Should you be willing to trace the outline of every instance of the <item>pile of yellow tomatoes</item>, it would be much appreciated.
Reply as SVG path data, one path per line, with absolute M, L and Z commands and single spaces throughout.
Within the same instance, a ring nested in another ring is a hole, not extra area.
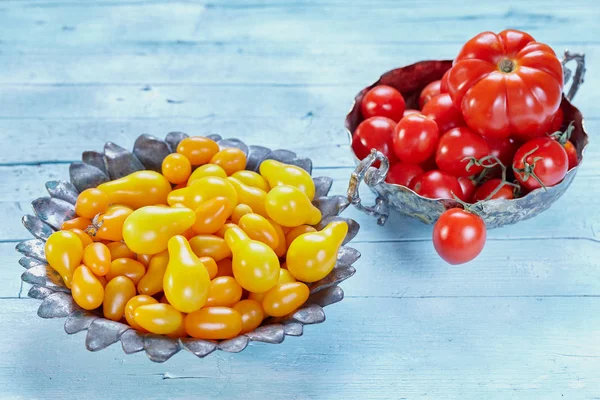
M 283 317 L 297 310 L 310 297 L 308 284 L 325 278 L 335 266 L 338 250 L 347 234 L 348 226 L 342 221 L 331 222 L 320 231 L 314 228 L 321 220 L 321 213 L 311 202 L 315 195 L 315 186 L 310 174 L 298 167 L 271 160 L 262 161 L 258 173 L 246 170 L 246 154 L 237 148 L 220 149 L 215 141 L 202 137 L 189 137 L 179 143 L 177 151 L 163 159 L 162 173 L 144 170 L 81 192 L 75 206 L 76 218 L 64 222 L 60 231 L 53 233 L 46 242 L 45 252 L 48 263 L 61 276 L 77 304 L 85 310 L 97 310 L 110 320 L 121 321 L 142 332 L 214 340 L 228 339 L 255 329 L 268 317 Z

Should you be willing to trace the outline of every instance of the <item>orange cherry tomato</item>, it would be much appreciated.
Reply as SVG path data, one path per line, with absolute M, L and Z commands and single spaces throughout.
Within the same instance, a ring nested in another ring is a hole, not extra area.
M 90 268 L 93 273 L 97 276 L 102 276 L 107 275 L 110 270 L 111 266 L 111 256 L 110 251 L 107 246 L 101 243 L 92 243 L 84 249 L 83 256 L 83 264 Z
M 296 279 L 291 274 L 288 270 L 283 268 L 285 264 L 285 262 L 279 272 L 278 285 L 286 283 L 296 282 Z M 249 292 L 248 298 L 262 304 L 264 298 L 268 292 L 257 293 Z
M 211 257 L 217 262 L 227 258 L 231 257 L 231 251 L 224 239 L 214 235 L 198 235 L 189 240 L 189 243 L 194 253 L 199 257 Z
M 181 184 L 187 182 L 188 179 L 192 171 L 191 163 L 184 155 L 176 153 L 172 153 L 165 157 L 162 163 L 162 174 L 166 177 L 168 181 L 174 184 Z
M 174 332 L 181 326 L 183 318 L 182 313 L 169 304 L 157 303 L 159 304 L 153 304 L 141 305 L 136 308 L 134 312 L 134 319 L 136 323 L 148 331 L 155 334 L 169 334 Z
M 218 270 L 216 275 L 214 276 L 217 277 L 228 276 L 233 277 L 232 262 L 233 261 L 229 258 L 225 258 L 217 262 Z
M 75 211 L 78 216 L 90 219 L 94 218 L 98 214 L 106 211 L 109 204 L 109 199 L 107 195 L 99 189 L 93 188 L 89 188 L 80 193 L 76 201 L 75 207 Z
M 120 321 L 123 316 L 127 302 L 136 295 L 136 290 L 135 285 L 132 280 L 124 276 L 117 276 L 109 281 L 104 289 L 105 293 L 103 305 L 103 312 L 105 317 L 114 321 Z
M 135 309 L 141 305 L 156 304 L 159 302 L 152 297 L 147 295 L 139 295 L 131 298 L 126 304 L 124 313 L 127 323 L 133 328 L 141 332 L 147 332 L 147 330 L 142 327 L 136 322 L 134 317 Z
M 82 308 L 86 310 L 92 310 L 98 308 L 104 300 L 104 288 L 102 284 L 90 269 L 84 265 L 83 265 L 74 270 L 71 290 L 74 301 Z
M 211 164 L 215 164 L 223 168 L 227 174 L 229 176 L 238 171 L 244 170 L 246 165 L 246 157 L 245 153 L 241 150 L 236 148 L 225 148 L 214 155 L 210 161 Z
M 78 236 L 77 237 L 81 240 L 84 249 L 89 245 L 93 243 L 92 239 L 87 233 L 80 229 L 74 228 L 69 230 Z
M 287 283 L 278 284 L 272 289 L 267 292 L 263 298 L 262 305 L 264 312 L 268 315 L 279 317 L 289 314 L 305 303 L 309 296 L 310 292 L 308 286 L 301 282 L 293 282 Z
M 238 224 L 238 223 L 240 219 L 243 215 L 253 213 L 252 208 L 245 204 L 241 204 L 240 202 L 234 209 L 231 215 L 231 220 L 234 224 Z
M 129 249 L 125 243 L 119 241 L 117 242 L 112 242 L 106 245 L 110 252 L 111 256 L 111 260 L 119 258 L 134 258 L 135 256 L 134 252 Z
M 215 278 L 218 272 L 218 266 L 216 262 L 213 258 L 209 257 L 199 257 L 200 260 L 208 271 L 209 277 L 211 280 Z
M 88 233 L 97 238 L 105 240 L 120 241 L 123 239 L 123 226 L 127 218 L 133 211 L 131 208 L 120 205 L 111 205 L 104 213 L 100 214 L 97 220 L 97 227 L 88 230 Z
M 119 258 L 112 261 L 110 266 L 109 271 L 106 275 L 107 280 L 111 281 L 114 278 L 118 276 L 125 276 L 129 278 L 136 286 L 145 274 L 146 270 L 143 264 L 135 260 L 127 258 Z
M 227 307 L 207 307 L 191 313 L 186 316 L 185 321 L 186 332 L 191 336 L 195 338 L 214 340 L 220 340 L 233 338 L 241 332 L 242 326 L 242 318 L 238 311 Z
M 146 267 L 148 267 L 150 261 L 153 255 L 151 254 L 135 254 L 135 260 L 141 263 Z
M 202 203 L 196 208 L 195 213 L 196 218 L 194 225 L 190 228 L 197 234 L 213 234 L 222 226 L 233 211 L 233 207 L 227 198 L 219 196 L 208 200 Z
M 151 296 L 163 291 L 163 280 L 169 259 L 168 251 L 166 250 L 153 256 L 149 263 L 145 274 L 138 283 L 137 288 L 139 293 Z
M 273 249 L 276 249 L 279 245 L 279 237 L 273 225 L 265 218 L 257 214 L 252 213 L 241 216 L 238 225 L 251 239 L 259 241 L 267 245 Z
M 242 288 L 234 277 L 224 276 L 222 277 L 218 277 L 212 280 L 210 284 L 208 298 L 205 306 L 225 306 L 230 307 L 239 302 L 242 296 Z
M 209 163 L 213 157 L 213 156 L 217 154 L 219 150 L 218 144 L 212 140 L 205 137 L 195 136 L 183 139 L 177 146 L 177 153 L 181 154 L 187 158 L 193 166 L 196 166 Z
M 85 231 L 92 222 L 91 219 L 83 217 L 77 217 L 70 220 L 65 221 L 61 226 L 61 230 L 66 230 L 79 229 L 83 231 Z
M 288 245 L 288 246 L 299 236 L 305 233 L 313 233 L 318 231 L 313 227 L 309 225 L 300 225 L 300 226 L 292 228 L 286 235 L 286 241 Z
M 281 258 L 281 257 L 285 256 L 287 249 L 287 245 L 285 232 L 283 230 L 282 226 L 272 220 L 268 219 L 267 220 L 271 225 L 274 229 L 278 237 L 278 245 L 274 249 L 277 256 Z
M 241 315 L 242 321 L 242 329 L 240 333 L 243 334 L 252 331 L 258 327 L 262 322 L 264 318 L 264 313 L 261 304 L 255 300 L 247 299 L 248 300 L 243 300 L 234 305 L 233 308 L 235 310 Z

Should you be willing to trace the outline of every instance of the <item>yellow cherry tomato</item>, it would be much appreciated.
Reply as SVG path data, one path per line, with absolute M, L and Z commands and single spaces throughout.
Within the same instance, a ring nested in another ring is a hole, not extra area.
M 139 306 L 151 304 L 156 304 L 159 302 L 152 297 L 147 295 L 138 295 L 131 298 L 126 304 L 124 313 L 127 323 L 133 328 L 141 332 L 147 332 L 147 330 L 142 327 L 136 322 L 134 317 L 135 311 Z
M 74 270 L 80 266 L 83 254 L 83 244 L 77 235 L 70 231 L 58 231 L 50 235 L 45 245 L 45 252 L 46 258 L 49 264 L 62 278 L 66 286 L 70 289 Z
M 108 240 L 117 242 L 123 240 L 123 226 L 126 219 L 133 211 L 131 208 L 120 205 L 110 205 L 106 212 L 99 215 L 96 226 L 92 226 L 87 230 L 93 237 L 104 240 Z
M 282 227 L 271 219 L 266 219 L 271 225 L 275 231 L 278 237 L 278 246 L 274 248 L 276 255 L 281 258 L 286 255 L 287 249 L 287 245 L 285 233 Z
M 228 199 L 224 197 L 215 197 L 200 204 L 195 211 L 195 222 L 191 228 L 196 234 L 212 234 L 219 230 L 219 229 L 231 214 L 233 209 Z
M 218 268 L 217 273 L 215 277 L 229 276 L 233 277 L 232 260 L 228 258 L 226 258 L 217 262 L 217 266 Z
M 193 253 L 187 240 L 182 236 L 178 235 L 171 238 L 168 244 L 169 260 L 163 281 L 164 292 L 171 305 L 181 312 L 188 313 L 198 310 L 205 305 L 209 294 L 210 284 L 210 279 L 207 269 L 197 256 Z
M 199 257 L 212 257 L 216 262 L 231 257 L 231 251 L 224 239 L 215 235 L 197 235 L 190 239 L 189 243 L 194 253 Z
M 269 184 L 271 188 L 283 185 L 288 185 L 296 187 L 306 195 L 311 202 L 314 198 L 315 192 L 315 185 L 313 180 L 309 173 L 300 167 L 279 162 L 275 160 L 266 160 L 261 163 L 259 170 L 261 174 Z
M 286 235 L 286 242 L 288 245 L 292 243 L 297 237 L 305 233 L 308 233 L 317 232 L 317 229 L 309 225 L 301 225 L 291 229 Z
M 159 173 L 153 171 L 145 170 L 135 172 L 119 179 L 104 183 L 98 186 L 98 189 L 106 194 L 109 200 L 109 204 L 120 204 L 135 209 L 145 206 L 160 204 L 167 204 L 167 197 L 171 189 L 171 185 L 167 179 Z
M 137 324 L 149 332 L 156 334 L 164 334 L 166 335 L 176 331 L 181 326 L 183 319 L 182 313 L 169 304 L 158 303 L 158 304 L 139 305 L 134 311 L 134 319 Z
M 220 166 L 213 164 L 206 164 L 201 166 L 200 166 L 193 171 L 189 178 L 187 182 L 187 186 L 190 186 L 192 182 L 201 178 L 208 176 L 214 176 L 219 177 L 225 179 L 227 176 L 226 172 Z
M 239 284 L 233 277 L 225 276 L 221 277 L 218 277 L 212 280 L 210 284 L 209 294 L 207 299 L 206 306 L 210 307 L 215 306 L 225 306 L 230 307 L 239 302 L 242 296 L 242 288 Z
M 148 267 L 150 261 L 153 256 L 152 254 L 135 254 L 135 260 L 141 263 L 146 267 Z
M 186 183 L 191 173 L 191 164 L 189 160 L 184 156 L 180 154 L 176 153 L 172 153 L 165 157 L 162 163 L 162 173 L 168 181 L 174 184 Z
M 220 340 L 233 338 L 241 332 L 242 328 L 242 317 L 236 310 L 226 307 L 207 307 L 189 314 L 185 317 L 185 325 L 187 334 L 195 338 L 211 340 Z
M 68 230 L 70 231 L 77 235 L 77 236 L 81 241 L 84 249 L 88 246 L 93 243 L 92 239 L 87 233 L 80 229 L 75 228 Z
M 132 280 L 134 284 L 137 285 L 146 272 L 146 269 L 143 264 L 133 259 L 125 258 L 119 258 L 112 261 L 109 269 L 107 274 L 105 275 L 108 281 L 112 280 L 114 277 L 121 276 L 125 276 Z
M 97 276 L 102 276 L 107 275 L 110 269 L 112 260 L 110 251 L 107 246 L 101 243 L 92 243 L 84 249 L 83 256 L 83 264 L 87 266 Z
M 202 262 L 206 269 L 208 273 L 211 280 L 216 277 L 216 276 L 218 272 L 218 266 L 216 262 L 213 258 L 209 257 L 199 257 L 200 261 Z
M 252 208 L 249 206 L 245 204 L 239 203 L 233 210 L 231 216 L 231 220 L 234 224 L 238 224 L 238 223 L 240 219 L 243 215 L 253 213 Z
M 215 164 L 220 166 L 224 169 L 228 176 L 230 176 L 234 173 L 245 169 L 247 159 L 245 154 L 242 150 L 235 148 L 225 148 L 214 155 L 210 161 L 211 164 Z
M 286 283 L 296 282 L 296 280 L 287 269 L 284 269 L 282 265 L 277 283 L 277 286 L 281 284 Z M 259 293 L 254 293 L 250 292 L 248 298 L 256 301 L 261 304 L 267 292 Z
M 237 205 L 238 197 L 236 190 L 228 180 L 215 176 L 207 176 L 194 181 L 187 187 L 181 189 L 173 190 L 168 197 L 168 204 L 172 206 L 178 203 L 182 204 L 191 209 L 194 210 L 201 204 L 206 201 L 216 197 L 226 197 L 232 208 Z
M 163 280 L 169 259 L 168 251 L 164 251 L 154 255 L 149 262 L 145 275 L 139 280 L 137 287 L 139 293 L 142 294 L 151 296 L 163 291 Z
M 239 226 L 231 222 L 225 222 L 225 224 L 224 225 L 220 227 L 218 231 L 214 233 L 217 236 L 223 238 L 225 234 L 226 230 L 232 227 L 236 227 Z
M 89 188 L 80 193 L 77 198 L 75 206 L 75 211 L 78 216 L 90 219 L 94 218 L 94 216 L 105 211 L 108 207 L 109 203 L 109 198 L 104 192 L 96 188 Z
M 241 315 L 242 321 L 242 329 L 240 333 L 242 334 L 250 332 L 260 326 L 264 318 L 264 313 L 262 307 L 260 303 L 254 300 L 248 299 L 239 302 L 233 306 L 233 309 L 237 311 Z
M 258 188 L 266 192 L 270 191 L 270 186 L 263 176 L 253 171 L 246 170 L 242 170 L 236 172 L 231 175 L 232 177 L 237 179 L 244 184 L 249 186 Z
M 232 252 L 232 269 L 235 278 L 242 287 L 248 291 L 258 293 L 265 292 L 272 288 L 276 284 L 279 277 L 280 266 L 278 257 L 270 247 L 259 241 L 253 240 L 241 229 L 236 226 L 227 230 L 225 234 L 225 239 Z
M 119 258 L 134 258 L 135 256 L 134 252 L 129 249 L 125 243 L 118 241 L 120 242 L 112 242 L 106 245 L 110 252 L 111 256 L 111 260 Z
M 103 309 L 104 317 L 116 321 L 120 321 L 123 316 L 127 302 L 136 295 L 136 290 L 135 285 L 132 280 L 125 276 L 116 276 L 106 284 L 104 296 Z
M 136 253 L 155 254 L 165 250 L 168 242 L 171 237 L 181 234 L 193 225 L 196 217 L 193 211 L 187 208 L 181 207 L 168 208 L 168 207 L 147 206 L 138 209 L 131 214 L 126 220 L 123 226 L 123 237 L 126 244 L 130 249 Z
M 314 282 L 324 278 L 329 274 L 336 264 L 338 251 L 348 231 L 348 226 L 346 222 L 342 221 L 333 221 L 327 225 L 321 232 L 307 233 L 298 236 L 289 246 L 286 258 L 287 267 L 290 273 L 297 279 L 304 282 Z
M 206 137 L 195 136 L 183 139 L 177 146 L 177 153 L 178 153 L 184 156 L 190 161 L 191 165 L 196 166 L 208 163 L 214 155 L 218 153 L 219 147 L 217 143 Z
M 292 282 L 286 283 L 278 284 L 266 293 L 262 301 L 262 306 L 265 314 L 272 316 L 279 317 L 284 316 L 294 311 L 307 301 L 310 293 L 308 286 L 301 282 Z
M 77 217 L 70 220 L 63 222 L 61 226 L 61 230 L 66 230 L 79 229 L 83 231 L 85 231 L 89 226 L 92 222 L 91 219 L 82 217 Z
M 321 219 L 321 211 L 313 205 L 305 194 L 294 186 L 284 185 L 274 187 L 267 195 L 265 202 L 265 208 L 269 218 L 283 226 L 294 227 L 305 224 L 314 225 L 318 223 Z
M 268 217 L 265 208 L 265 203 L 267 195 L 267 192 L 258 188 L 246 185 L 234 177 L 228 177 L 227 179 L 234 187 L 237 193 L 239 203 L 247 204 L 254 212 L 264 217 Z
M 241 217 L 238 224 L 239 228 L 243 230 L 251 239 L 259 241 L 266 244 L 273 249 L 276 249 L 279 245 L 279 237 L 273 225 L 265 218 L 257 214 L 251 213 L 252 214 L 247 214 Z
M 80 307 L 86 310 L 93 310 L 99 307 L 104 302 L 104 288 L 102 284 L 94 274 L 91 269 L 84 265 L 83 265 L 74 270 L 71 291 L 73 299 Z

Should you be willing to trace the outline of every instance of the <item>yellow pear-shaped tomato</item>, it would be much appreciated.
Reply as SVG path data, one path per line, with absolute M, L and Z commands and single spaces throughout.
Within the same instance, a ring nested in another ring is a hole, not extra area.
M 286 258 L 287 270 L 297 279 L 304 282 L 314 282 L 322 279 L 329 274 L 334 267 L 337 259 L 337 253 L 348 231 L 348 226 L 346 222 L 342 221 L 333 221 L 327 225 L 321 232 L 307 233 L 298 236 L 289 246 Z
M 104 302 L 104 287 L 97 277 L 93 273 L 91 269 L 84 265 L 82 265 L 76 269 L 73 275 L 72 286 L 72 295 L 75 302 L 81 307 L 86 310 L 92 310 L 97 308 Z
M 234 224 L 238 224 L 239 221 L 242 216 L 246 214 L 253 213 L 252 208 L 246 204 L 240 203 L 234 209 L 231 216 L 231 220 Z
M 71 289 L 74 270 L 81 265 L 83 254 L 83 244 L 77 235 L 70 231 L 58 231 L 50 235 L 45 245 L 45 252 L 46 258 L 49 264 L 62 278 L 66 286 Z
M 232 208 L 236 206 L 238 202 L 238 196 L 235 189 L 228 180 L 215 176 L 205 176 L 192 182 L 190 186 L 174 190 L 169 194 L 167 200 L 169 205 L 182 204 L 191 209 L 194 210 L 201 204 L 206 201 L 216 197 L 226 197 Z
M 145 170 L 132 173 L 122 178 L 104 183 L 98 186 L 98 189 L 105 193 L 109 199 L 109 204 L 121 204 L 136 209 L 144 206 L 160 204 L 167 204 L 167 197 L 171 189 L 171 185 L 167 179 L 159 173 Z
M 287 269 L 283 268 L 283 265 L 282 265 L 277 283 L 279 285 L 285 283 L 296 282 L 296 280 Z M 248 298 L 257 301 L 261 304 L 267 292 L 257 293 L 250 292 Z
M 259 241 L 266 244 L 274 250 L 279 246 L 279 237 L 273 225 L 265 218 L 257 214 L 252 213 L 242 216 L 237 224 L 251 239 Z
M 163 280 L 169 259 L 168 251 L 164 251 L 153 256 L 150 261 L 145 274 L 138 283 L 137 288 L 139 293 L 142 294 L 151 296 L 163 291 Z
M 265 178 L 259 174 L 253 171 L 246 170 L 242 170 L 236 172 L 231 175 L 232 177 L 237 179 L 246 185 L 253 187 L 258 188 L 266 192 L 270 191 L 270 186 Z
M 193 252 L 186 238 L 179 235 L 171 238 L 168 244 L 169 260 L 163 281 L 164 292 L 170 304 L 180 311 L 185 313 L 189 313 L 198 310 L 205 305 L 207 300 L 210 286 L 210 278 L 207 269 L 200 260 Z
M 233 177 L 228 177 L 227 179 L 233 186 L 237 192 L 238 202 L 248 205 L 254 212 L 264 217 L 268 217 L 265 208 L 265 201 L 267 194 L 265 191 L 256 187 L 250 186 L 243 183 L 239 180 Z
M 225 239 L 232 252 L 232 269 L 235 278 L 242 287 L 248 291 L 258 293 L 265 292 L 272 288 L 278 282 L 280 266 L 278 258 L 274 251 L 268 246 L 260 241 L 252 240 L 243 230 L 238 227 L 231 227 L 225 233 Z
M 200 166 L 194 170 L 188 179 L 187 186 L 190 186 L 192 182 L 207 176 L 214 176 L 219 177 L 225 179 L 227 175 L 223 168 L 215 164 L 207 164 Z
M 108 240 L 117 242 L 123 240 L 123 226 L 126 219 L 133 211 L 131 208 L 121 205 L 111 205 L 105 213 L 99 214 L 95 225 L 92 225 L 88 230 L 93 235 L 95 239 Z
M 123 226 L 123 237 L 126 244 L 134 253 L 155 254 L 165 250 L 169 240 L 173 236 L 181 234 L 193 225 L 195 221 L 195 215 L 193 211 L 184 207 L 170 207 L 147 206 L 134 211 L 126 220 Z
M 288 185 L 296 187 L 306 195 L 311 202 L 314 199 L 315 191 L 315 185 L 309 173 L 303 169 L 297 166 L 285 164 L 275 160 L 264 160 L 260 166 L 260 173 L 268 182 L 271 188 L 282 185 Z
M 321 219 L 321 213 L 319 209 L 314 206 L 306 195 L 296 187 L 287 185 L 281 185 L 273 188 L 266 196 L 265 207 L 268 217 L 280 225 L 288 227 L 294 227 L 305 224 L 314 225 L 318 223 Z

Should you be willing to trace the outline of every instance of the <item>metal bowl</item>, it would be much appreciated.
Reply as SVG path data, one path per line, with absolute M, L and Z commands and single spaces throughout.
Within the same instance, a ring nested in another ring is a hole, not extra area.
M 64 327 L 67 334 L 72 334 L 87 330 L 86 348 L 91 351 L 99 351 L 120 340 L 124 352 L 128 354 L 144 351 L 152 361 L 163 362 L 184 348 L 199 357 L 204 357 L 216 350 L 236 353 L 242 351 L 250 342 L 255 341 L 277 344 L 282 342 L 286 336 L 302 336 L 304 325 L 325 322 L 324 307 L 342 300 L 345 292 L 337 285 L 354 274 L 356 269 L 351 265 L 361 256 L 357 250 L 346 246 L 339 248 L 337 265 L 330 274 L 320 281 L 310 284 L 310 297 L 302 307 L 291 315 L 283 318 L 268 318 L 254 331 L 221 342 L 189 338 L 175 339 L 160 335 L 140 333 L 128 325 L 103 318 L 101 313 L 85 311 L 76 304 L 61 278 L 47 263 L 44 253 L 45 242 L 52 233 L 59 229 L 63 222 L 74 217 L 74 206 L 79 192 L 113 179 L 117 179 L 136 171 L 146 169 L 160 171 L 163 159 L 175 150 L 178 143 L 188 135 L 180 132 L 170 132 L 164 141 L 149 135 L 142 135 L 137 138 L 132 153 L 111 142 L 106 143 L 103 153 L 88 151 L 83 153 L 81 161 L 70 164 L 70 181 L 50 181 L 45 184 L 50 196 L 36 199 L 32 204 L 35 215 L 25 215 L 22 220 L 24 225 L 35 238 L 21 242 L 16 246 L 16 250 L 25 256 L 18 261 L 26 270 L 21 277 L 22 281 L 33 285 L 28 293 L 29 297 L 43 300 L 37 314 L 43 318 L 66 318 Z M 345 220 L 350 227 L 343 246 L 358 234 L 359 226 L 354 220 L 338 217 L 349 204 L 345 196 L 327 196 L 333 181 L 328 177 L 313 177 L 316 187 L 314 204 L 322 211 L 323 219 L 315 228 L 320 229 L 333 220 Z M 222 139 L 217 135 L 210 135 L 222 148 L 235 147 L 244 151 L 248 158 L 246 169 L 256 171 L 263 160 L 272 159 L 299 166 L 311 174 L 312 162 L 309 158 L 298 158 L 295 153 L 288 150 L 273 150 L 260 146 L 248 146 L 238 139 Z
M 456 201 L 443 199 L 430 199 L 419 195 L 409 188 L 395 184 L 391 184 L 384 182 L 389 168 L 389 161 L 385 155 L 375 150 L 362 161 L 357 158 L 351 146 L 349 147 L 358 165 L 351 176 L 347 194 L 348 200 L 360 210 L 377 218 L 378 224 L 383 225 L 387 220 L 390 206 L 402 213 L 418 219 L 427 224 L 433 224 L 446 209 L 461 206 Z M 363 90 L 356 96 L 351 110 L 347 116 L 345 126 L 351 142 L 353 133 L 363 119 L 360 109 L 361 100 L 368 90 L 377 85 L 382 84 L 392 86 L 402 93 L 406 101 L 407 108 L 418 108 L 418 98 L 421 91 L 428 83 L 440 79 L 452 65 L 451 59 L 442 61 L 424 61 L 387 72 L 376 82 Z M 484 220 L 488 229 L 515 223 L 535 216 L 547 209 L 565 192 L 573 180 L 578 170 L 578 166 L 569 171 L 562 182 L 546 189 L 541 188 L 533 191 L 522 197 L 512 200 L 490 200 L 477 203 L 479 214 Z M 583 115 L 571 102 L 583 80 L 585 69 L 584 54 L 573 54 L 566 51 L 563 63 L 566 84 L 573 77 L 571 86 L 564 96 L 561 106 L 564 112 L 565 121 L 574 121 L 574 129 L 571 138 L 576 148 L 581 164 L 588 141 L 588 135 L 585 129 Z M 362 205 L 358 190 L 362 180 L 377 196 L 374 206 Z M 577 65 L 573 74 L 566 64 L 573 60 Z M 380 167 L 375 169 L 372 165 L 380 161 Z

